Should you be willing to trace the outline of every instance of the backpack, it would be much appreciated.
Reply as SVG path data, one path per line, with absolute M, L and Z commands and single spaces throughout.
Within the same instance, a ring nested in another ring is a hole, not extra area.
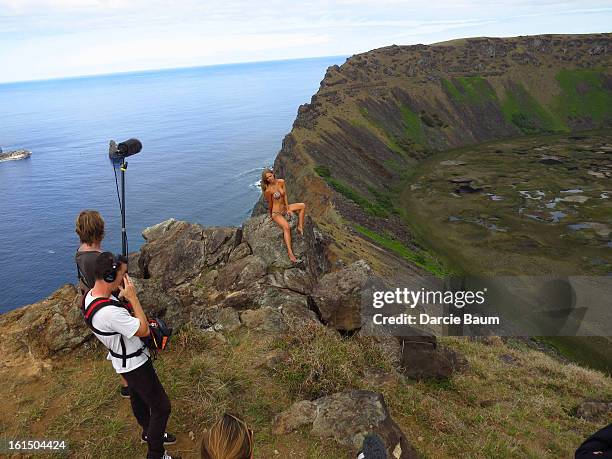
M 108 306 L 115 306 L 124 308 L 131 313 L 132 309 L 129 303 L 125 304 L 121 302 L 105 297 L 96 298 L 85 308 L 85 301 L 87 294 L 82 296 L 81 305 L 81 311 L 84 317 L 85 322 L 90 329 L 96 334 L 103 336 L 120 335 L 121 354 L 109 348 L 108 349 L 111 355 L 122 360 L 122 366 L 126 368 L 127 359 L 139 356 L 141 355 L 146 347 L 144 343 L 142 347 L 133 353 L 128 354 L 126 348 L 125 342 L 122 335 L 117 332 L 104 332 L 95 328 L 92 323 L 94 315 L 101 309 Z

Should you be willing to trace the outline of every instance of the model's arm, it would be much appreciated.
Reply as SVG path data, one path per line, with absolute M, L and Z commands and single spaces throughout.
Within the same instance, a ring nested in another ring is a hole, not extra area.
M 150 333 L 148 320 L 140 303 L 136 293 L 136 290 L 129 276 L 126 274 L 124 278 L 124 286 L 120 287 L 121 295 L 131 303 L 134 312 L 134 316 L 140 320 L 140 325 L 135 335 L 139 337 L 147 337 Z

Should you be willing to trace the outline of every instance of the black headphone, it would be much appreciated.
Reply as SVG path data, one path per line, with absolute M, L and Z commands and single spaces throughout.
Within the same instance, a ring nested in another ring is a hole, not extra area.
M 103 278 L 104 282 L 111 283 L 115 281 L 117 277 L 118 269 L 119 265 L 119 261 L 117 256 L 113 255 L 113 258 L 112 267 L 104 273 Z

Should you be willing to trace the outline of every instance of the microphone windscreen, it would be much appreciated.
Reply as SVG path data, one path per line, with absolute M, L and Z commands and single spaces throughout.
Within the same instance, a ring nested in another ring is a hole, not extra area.
M 140 152 L 142 148 L 142 143 L 138 139 L 132 138 L 118 144 L 117 148 L 118 148 L 120 155 L 125 157 L 130 156 L 136 154 Z

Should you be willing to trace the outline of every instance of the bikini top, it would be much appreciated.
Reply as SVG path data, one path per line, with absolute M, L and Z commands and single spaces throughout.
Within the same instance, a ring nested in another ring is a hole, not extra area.
M 273 198 L 277 200 L 279 200 L 281 197 L 282 196 L 280 192 L 279 191 L 275 191 L 273 194 Z

